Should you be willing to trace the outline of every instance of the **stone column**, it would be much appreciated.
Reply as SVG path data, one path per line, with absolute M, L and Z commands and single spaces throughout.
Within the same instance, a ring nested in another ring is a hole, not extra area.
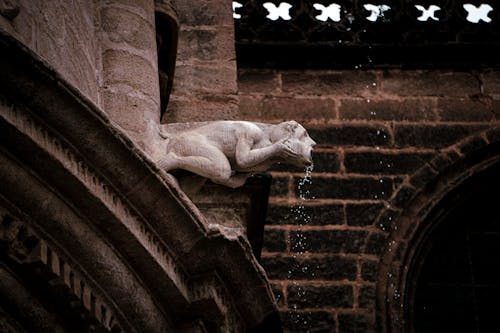
M 154 141 L 157 136 L 160 113 L 160 104 L 154 12 L 154 0 L 133 1 L 121 0 L 112 1 L 103 1 L 100 8 L 102 49 L 102 70 L 101 95 L 103 108 L 113 122 L 123 129 L 130 138 L 146 153 L 152 154 Z
M 173 84 L 173 89 L 167 109 L 161 123 L 201 121 L 238 118 L 237 73 L 234 39 L 234 27 L 231 2 L 224 0 L 200 0 L 196 1 L 174 0 L 173 4 L 180 22 L 177 59 Z

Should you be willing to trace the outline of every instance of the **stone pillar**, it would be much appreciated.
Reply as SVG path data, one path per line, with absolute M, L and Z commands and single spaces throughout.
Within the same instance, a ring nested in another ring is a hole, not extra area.
M 176 0 L 172 1 L 180 22 L 177 59 L 172 92 L 167 110 L 162 119 L 162 123 L 201 121 L 238 118 L 237 73 L 234 39 L 234 27 L 231 2 L 224 0 L 203 0 L 195 1 Z
M 152 154 L 154 141 L 157 136 L 160 113 L 160 105 L 154 13 L 154 0 L 135 1 L 119 0 L 103 1 L 100 9 L 102 42 L 102 83 L 101 92 L 103 108 L 113 122 L 123 129 L 130 138 L 146 153 Z

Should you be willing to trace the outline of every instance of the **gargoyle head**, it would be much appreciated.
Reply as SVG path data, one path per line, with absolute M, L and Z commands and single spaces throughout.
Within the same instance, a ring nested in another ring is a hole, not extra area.
M 271 141 L 276 142 L 283 139 L 288 139 L 287 143 L 288 143 L 292 152 L 292 156 L 286 160 L 287 163 L 302 167 L 304 166 L 312 166 L 312 154 L 313 146 L 317 144 L 314 140 L 310 138 L 305 128 L 295 121 L 289 121 L 278 124 L 271 134 Z

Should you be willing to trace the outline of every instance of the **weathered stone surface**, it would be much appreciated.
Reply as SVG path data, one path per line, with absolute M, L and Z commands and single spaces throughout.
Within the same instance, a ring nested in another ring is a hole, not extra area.
M 333 176 L 332 177 L 318 178 L 320 177 L 314 179 L 312 185 L 307 185 L 303 186 L 303 191 L 309 191 L 311 197 L 320 198 L 353 199 L 367 199 L 376 200 L 387 199 L 392 195 L 393 189 L 393 179 L 386 177 L 361 177 L 359 176 L 347 178 L 343 177 Z M 301 178 L 295 178 L 295 182 L 296 196 L 300 195 L 297 185 Z
M 292 285 L 287 288 L 288 304 L 292 307 L 296 307 L 300 309 L 307 308 L 321 308 L 325 307 L 346 308 L 352 307 L 354 302 L 353 297 L 353 290 L 352 286 L 326 286 Z
M 381 203 L 377 204 L 346 204 L 346 220 L 348 225 L 355 226 L 367 226 L 372 225 L 384 207 L 385 206 Z
M 135 49 L 144 50 L 151 52 L 151 47 L 155 42 L 154 38 L 155 34 L 153 22 L 149 21 L 144 17 L 133 12 L 114 7 L 104 7 L 101 13 L 102 28 L 111 42 L 124 45 L 123 46 Z
M 339 95 L 362 96 L 374 93 L 376 89 L 376 84 L 377 80 L 376 76 L 373 72 L 365 71 L 348 71 L 342 72 L 320 73 L 310 72 L 306 73 L 289 71 L 282 74 L 282 84 L 284 92 L 307 95 Z
M 26 52 L 13 40 L 2 34 L 0 40 L 0 68 L 4 78 L 0 80 L 1 148 L 0 178 L 5 186 L 0 189 L 1 195 L 16 203 L 16 210 L 37 223 L 37 230 L 43 230 L 64 253 L 75 260 L 82 271 L 91 276 L 92 283 L 108 297 L 126 331 L 177 331 L 172 316 L 181 326 L 188 325 L 193 313 L 199 313 L 198 319 L 240 331 L 257 326 L 276 310 L 266 276 L 257 262 L 246 239 L 238 235 L 230 235 L 210 226 L 193 204 L 178 187 L 172 177 L 160 171 L 105 114 L 32 54 Z M 100 313 L 99 300 L 83 289 L 84 303 Z M 55 272 L 65 271 L 58 265 L 52 265 Z M 51 261 L 63 262 L 53 255 Z M 204 311 L 203 303 L 211 311 Z M 154 298 L 149 291 L 155 289 Z M 217 275 L 206 273 L 218 271 Z
M 330 99 L 298 98 L 282 97 L 244 97 L 240 99 L 240 108 L 241 116 L 251 119 L 258 119 L 281 120 L 294 119 L 298 121 L 314 118 L 323 119 L 335 118 L 335 102 Z
M 284 252 L 287 246 L 285 236 L 285 232 L 282 230 L 270 229 L 266 229 L 264 233 L 263 251 L 272 252 Z
M 283 205 L 270 205 L 268 209 L 267 220 L 267 225 L 288 225 L 286 224 L 297 225 L 303 224 L 312 225 L 333 225 L 344 224 L 344 208 L 342 204 L 307 205 L 299 204 L 295 206 Z
M 353 173 L 382 174 L 410 174 L 415 171 L 432 158 L 435 154 L 425 153 L 406 153 L 397 151 L 393 151 L 389 153 L 375 152 L 354 152 L 345 154 L 344 163 L 346 171 Z
M 284 163 L 303 167 L 312 165 L 312 149 L 315 143 L 308 135 L 306 130 L 296 121 L 290 121 L 274 124 L 255 123 L 244 121 L 214 121 L 210 122 L 197 122 L 166 125 L 161 128 L 160 134 L 165 140 L 165 154 L 161 156 L 157 164 L 166 171 L 181 169 L 189 171 L 209 179 L 215 183 L 234 188 L 242 186 L 248 177 L 253 174 L 267 171 L 274 163 Z
M 495 104 L 493 99 L 485 97 L 469 98 L 448 98 L 439 98 L 437 104 L 437 108 L 440 120 L 443 121 L 468 122 L 481 122 L 493 120 L 495 116 Z
M 187 26 L 222 25 L 232 26 L 233 23 L 231 3 L 222 1 L 202 0 L 197 1 L 196 5 L 184 0 L 173 0 L 173 4 L 176 9 L 182 24 Z
M 385 71 L 382 80 L 381 89 L 385 92 L 397 95 L 410 96 L 466 96 L 480 93 L 480 86 L 478 78 L 471 73 L 465 72 L 441 71 Z
M 174 86 L 174 94 L 184 94 L 188 91 L 192 93 L 202 93 L 235 94 L 237 91 L 236 78 L 236 74 L 232 65 L 208 64 L 199 65 L 191 64 L 178 64 L 175 70 L 176 72 L 176 76 Z
M 364 244 L 367 232 L 363 230 L 324 230 L 320 231 L 298 231 L 290 232 L 290 239 L 292 251 L 299 252 L 306 251 L 310 252 L 331 253 L 359 253 L 361 250 Z
M 403 121 L 432 121 L 437 119 L 434 109 L 434 101 L 431 99 L 421 99 L 410 98 L 389 100 L 391 99 L 372 98 L 368 97 L 363 99 L 359 98 L 340 99 L 339 115 L 340 119 L 351 120 L 357 119 L 366 120 Z
M 361 276 L 364 280 L 368 281 L 373 282 L 377 281 L 378 267 L 378 262 L 373 260 L 369 260 L 365 259 L 366 260 L 362 260 L 361 272 Z
M 210 96 L 204 95 L 191 95 L 189 98 L 185 97 L 180 98 L 173 96 L 169 102 L 166 112 L 163 117 L 162 122 L 166 123 L 179 122 L 206 121 L 225 119 L 229 120 L 233 119 L 236 120 L 239 112 L 238 107 L 238 100 L 236 96 L 232 95 L 215 95 Z
M 177 60 L 181 62 L 191 61 L 190 60 L 223 62 L 224 61 L 234 61 L 235 56 L 234 51 L 233 28 L 230 26 L 227 27 L 207 28 L 192 29 L 194 28 L 185 29 L 181 29 L 179 33 L 179 43 L 178 48 L 180 52 Z
M 367 125 L 361 124 L 359 125 L 344 124 L 340 125 L 333 125 L 326 127 L 308 127 L 310 135 L 317 140 L 318 144 L 328 145 L 359 146 L 387 146 L 391 144 L 391 135 L 388 128 L 386 126 L 376 125 Z
M 361 332 L 372 333 L 376 332 L 373 315 L 361 314 L 352 314 L 346 313 L 344 314 L 340 314 L 338 318 L 339 324 L 339 332 L 354 333 Z
M 58 1 L 46 3 L 16 1 L 15 5 L 19 7 L 18 14 L 10 20 L 0 16 L 0 26 L 17 38 L 46 61 L 64 77 L 95 103 L 99 102 L 97 85 L 98 79 L 97 71 L 99 66 L 97 61 L 99 49 L 97 34 L 94 28 L 95 20 L 93 15 L 95 8 L 93 2 L 74 2 Z M 77 12 L 81 15 L 73 15 Z
M 254 69 L 244 70 L 238 70 L 238 87 L 239 93 L 260 94 L 267 94 L 276 93 L 280 91 L 280 85 L 279 76 L 277 72 L 272 70 L 252 70 Z
M 282 318 L 284 325 L 284 329 L 290 332 L 304 332 L 308 330 L 316 332 L 335 332 L 334 328 L 336 323 L 331 312 L 327 311 L 303 312 L 290 311 L 282 313 Z
M 449 146 L 474 133 L 483 130 L 486 126 L 474 125 L 436 125 L 397 125 L 395 128 L 395 144 L 399 147 L 425 147 L 440 148 Z
M 337 281 L 348 280 L 352 281 L 356 280 L 357 268 L 357 259 L 344 256 L 330 256 L 322 258 L 304 258 L 298 256 L 294 257 L 286 256 L 288 257 L 278 256 L 265 256 L 262 260 L 262 264 L 266 270 L 270 279 L 281 280 L 293 279 L 302 280 L 324 280 Z

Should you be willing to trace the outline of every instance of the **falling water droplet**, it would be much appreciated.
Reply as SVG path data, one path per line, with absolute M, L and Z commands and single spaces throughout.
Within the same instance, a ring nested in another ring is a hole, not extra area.
M 297 225 L 297 229 L 295 235 L 296 239 L 292 247 L 293 257 L 297 259 L 294 268 L 288 271 L 289 272 L 288 279 L 293 281 L 292 283 L 296 288 L 296 296 L 301 300 L 302 304 L 307 302 L 307 296 L 303 287 L 294 280 L 301 279 L 310 279 L 310 277 L 314 277 L 314 272 L 306 263 L 299 259 L 307 250 L 309 246 L 309 241 L 306 233 L 304 233 L 302 227 L 311 222 L 312 218 L 311 213 L 306 208 L 305 203 L 312 197 L 309 189 L 312 184 L 312 176 L 313 166 L 310 167 L 306 168 L 304 177 L 297 182 L 297 193 L 299 198 L 299 202 L 295 206 L 290 209 L 291 213 L 294 217 L 294 220 Z M 308 321 L 298 314 L 292 314 L 292 321 L 296 324 L 307 325 Z M 295 311 L 299 307 L 294 303 L 292 307 Z

